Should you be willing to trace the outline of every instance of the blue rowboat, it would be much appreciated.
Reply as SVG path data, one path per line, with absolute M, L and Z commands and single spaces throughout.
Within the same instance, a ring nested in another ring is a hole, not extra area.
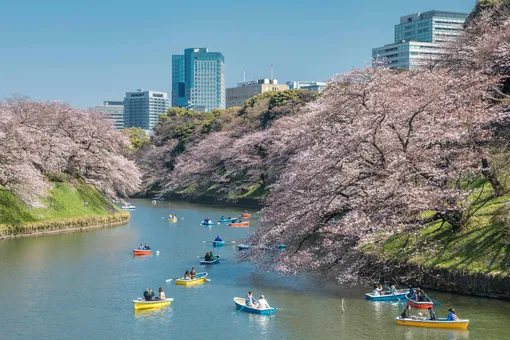
M 206 223 L 204 219 L 201 223 L 203 225 L 207 225 L 207 226 L 216 224 L 212 221 L 213 220 L 207 222 Z
M 235 304 L 237 309 L 242 309 L 242 311 L 249 313 L 265 315 L 274 315 L 275 311 L 276 308 L 272 307 L 264 309 L 260 309 L 255 307 L 247 307 L 246 305 L 246 301 L 244 298 L 236 297 L 234 298 L 234 302 Z
M 225 241 L 213 241 L 213 246 L 216 247 L 223 246 L 225 245 Z
M 250 245 L 246 244 L 240 244 L 239 246 L 238 244 L 238 249 L 241 250 L 246 250 L 250 248 Z
M 217 222 L 229 222 L 227 223 L 235 222 L 239 219 L 237 218 L 229 218 L 231 219 L 225 218 L 227 219 L 221 219 Z
M 376 301 L 397 301 L 402 300 L 402 301 L 407 299 L 405 295 L 409 293 L 409 289 L 405 289 L 403 290 L 396 290 L 393 294 L 389 291 L 383 291 L 381 295 L 375 295 L 371 293 L 366 293 L 365 296 L 367 300 Z
M 218 264 L 220 261 L 220 257 L 221 256 L 217 255 L 216 254 L 215 259 L 216 260 L 210 261 L 201 260 L 200 263 L 202 265 L 207 265 Z

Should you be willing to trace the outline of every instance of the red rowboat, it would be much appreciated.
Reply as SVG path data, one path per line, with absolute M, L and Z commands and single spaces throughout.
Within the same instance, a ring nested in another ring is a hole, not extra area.
M 242 216 L 242 218 L 250 218 L 251 214 L 245 213 L 243 213 Z
M 236 223 L 232 223 L 228 224 L 229 226 L 236 227 L 249 227 L 250 223 L 249 221 L 243 221 L 245 222 Z
M 133 249 L 133 252 L 134 256 L 150 255 L 153 254 L 152 250 L 145 250 L 137 249 Z
M 411 299 L 408 296 L 407 300 L 408 304 L 409 305 L 413 307 L 423 309 L 427 309 L 433 307 L 433 302 L 431 301 L 419 301 Z

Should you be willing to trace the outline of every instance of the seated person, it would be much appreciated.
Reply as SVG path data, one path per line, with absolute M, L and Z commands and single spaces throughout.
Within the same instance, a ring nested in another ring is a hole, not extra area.
M 458 321 L 459 319 L 457 315 L 456 314 L 454 309 L 450 308 L 449 311 L 448 318 L 447 316 L 447 321 Z
M 191 277 L 190 273 L 187 269 L 184 275 L 184 279 L 186 280 L 190 280 L 191 278 Z
M 193 266 L 190 272 L 191 279 L 195 279 L 197 274 L 197 273 L 194 267 Z
M 146 301 L 153 301 L 153 299 L 154 295 L 155 295 L 151 289 L 146 289 L 143 294 L 144 294 L 144 297 Z
M 255 300 L 251 291 L 249 291 L 246 296 L 245 301 L 245 305 L 249 307 L 255 306 L 256 301 Z
M 215 260 L 215 256 L 212 251 L 209 253 L 209 255 L 211 259 L 211 261 Z
M 436 316 L 435 312 L 432 307 L 430 307 L 428 309 L 429 311 L 429 315 L 428 320 L 437 320 L 437 316 Z
M 158 293 L 159 291 L 159 296 L 154 299 L 156 300 L 165 300 L 166 298 L 165 294 L 162 287 L 159 287 Z
M 214 241 L 218 241 L 221 242 L 222 240 L 223 239 L 219 236 L 218 235 Z
M 137 249 L 141 250 L 145 250 L 145 246 L 144 248 L 143 244 L 140 244 L 139 248 Z
M 146 250 L 150 250 L 151 249 L 148 244 L 145 244 L 145 248 Z
M 221 216 L 220 220 L 225 220 L 224 216 Z
M 407 305 L 404 311 L 401 313 L 400 318 L 407 319 L 415 318 L 410 314 L 411 306 L 409 305 Z
M 261 295 L 258 301 L 258 308 L 261 309 L 265 309 L 270 308 L 270 307 L 267 301 L 264 296 L 265 295 Z
M 208 251 L 204 257 L 204 261 L 211 261 L 212 260 L 209 254 L 209 253 Z
M 381 291 L 380 290 L 378 286 L 376 285 L 374 285 L 374 288 L 372 294 L 374 296 L 379 296 Z

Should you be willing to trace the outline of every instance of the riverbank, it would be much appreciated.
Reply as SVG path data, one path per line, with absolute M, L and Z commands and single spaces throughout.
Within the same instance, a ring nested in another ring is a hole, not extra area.
M 105 216 L 93 216 L 78 218 L 72 218 L 49 221 L 44 221 L 15 225 L 0 225 L 0 239 L 29 236 L 38 236 L 50 234 L 83 231 L 122 225 L 128 223 L 130 219 L 130 213 L 126 211 L 118 211 Z
M 106 199 L 92 186 L 78 180 L 53 183 L 54 187 L 50 191 L 48 197 L 44 200 L 45 208 L 30 208 L 10 192 L 0 189 L 0 238 L 25 236 L 85 230 L 128 223 L 130 216 L 129 212 L 122 211 L 115 205 Z

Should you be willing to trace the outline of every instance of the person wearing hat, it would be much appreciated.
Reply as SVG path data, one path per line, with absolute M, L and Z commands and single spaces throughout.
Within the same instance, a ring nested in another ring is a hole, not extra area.
M 432 307 L 430 307 L 428 308 L 429 312 L 429 316 L 428 320 L 437 320 L 437 316 L 436 316 L 435 312 Z
M 264 296 L 265 295 L 261 295 L 258 301 L 258 308 L 261 309 L 265 309 L 270 308 L 270 307 L 267 301 Z
M 454 309 L 452 308 L 451 308 L 447 311 L 449 311 L 448 318 L 447 316 L 447 321 L 458 321 L 459 319 L 456 314 Z

